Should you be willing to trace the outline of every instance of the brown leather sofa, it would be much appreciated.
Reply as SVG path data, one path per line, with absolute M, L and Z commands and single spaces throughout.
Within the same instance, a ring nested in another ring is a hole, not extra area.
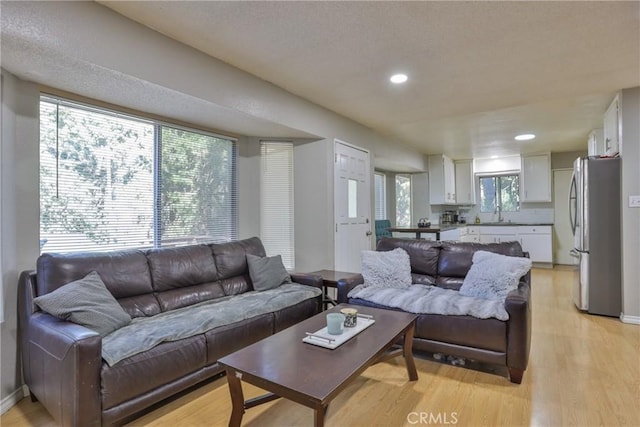
M 162 312 L 212 299 L 252 291 L 252 286 L 246 261 L 246 253 L 265 257 L 265 251 L 258 237 L 230 243 L 98 253 L 60 254 L 44 254 L 37 261 L 37 271 L 23 272 L 20 279 L 19 302 L 19 332 L 24 380 L 34 400 L 39 400 L 59 424 L 66 426 L 86 426 L 120 424 L 133 418 L 142 410 L 175 394 L 225 371 L 216 363 L 219 358 L 316 314 L 321 310 L 321 295 L 283 309 L 210 330 L 203 334 L 176 341 L 162 343 L 151 349 L 127 358 L 110 367 L 101 357 L 101 338 L 98 333 L 79 325 L 61 320 L 39 310 L 32 301 L 35 297 L 52 291 L 93 271 L 97 271 L 111 293 L 131 317 L 152 316 Z M 321 288 L 323 282 L 318 276 L 292 275 L 293 282 Z
M 519 286 L 506 297 L 505 308 L 510 317 L 506 322 L 494 318 L 482 319 L 469 316 L 459 316 L 432 314 L 422 314 L 418 317 L 413 346 L 414 350 L 455 356 L 490 364 L 506 366 L 508 370 L 510 381 L 520 384 L 528 363 L 531 332 L 531 301 L 530 284 L 531 276 L 529 272 L 520 279 Z M 438 286 L 443 288 L 459 290 L 472 264 L 473 252 L 480 250 L 488 251 L 510 256 L 528 256 L 517 242 L 483 244 L 477 243 L 436 242 L 423 240 L 390 238 L 384 238 L 379 241 L 377 251 L 389 251 L 399 247 L 407 251 L 410 257 L 413 283 Z M 352 304 L 392 309 L 361 299 L 348 298 L 348 293 L 357 285 L 363 283 L 362 275 L 337 282 L 338 301 Z

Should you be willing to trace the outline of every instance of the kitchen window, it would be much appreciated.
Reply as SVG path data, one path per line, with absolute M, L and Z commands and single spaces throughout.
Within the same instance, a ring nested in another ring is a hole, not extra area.
M 157 121 L 43 95 L 40 104 L 40 252 L 96 251 L 131 248 L 146 248 L 237 240 L 237 149 L 235 140 L 197 130 L 170 125 Z
M 519 175 L 505 175 L 483 176 L 479 177 L 480 185 L 480 211 L 493 213 L 500 212 L 514 212 L 519 211 Z

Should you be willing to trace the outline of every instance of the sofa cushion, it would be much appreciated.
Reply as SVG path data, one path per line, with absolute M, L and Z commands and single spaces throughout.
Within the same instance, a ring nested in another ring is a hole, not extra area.
M 405 288 L 410 286 L 412 282 L 411 269 L 409 255 L 403 248 L 397 248 L 393 250 L 381 252 L 377 251 L 362 251 L 361 257 L 362 263 L 362 274 L 364 281 L 364 286 L 369 286 L 391 288 Z
M 470 316 L 451 316 L 432 314 L 426 314 L 418 317 L 416 327 L 415 336 L 419 338 L 437 341 L 480 349 L 485 349 L 500 352 L 505 352 L 507 348 L 507 323 L 494 318 L 484 319 L 480 319 Z
M 532 264 L 530 259 L 525 257 L 512 257 L 484 251 L 478 251 L 473 256 L 473 263 L 460 289 L 459 293 L 466 296 L 497 300 L 505 299 L 508 293 L 516 289 L 518 285 L 520 278 L 530 270 Z
M 154 291 L 160 292 L 218 281 L 218 273 L 211 248 L 207 245 L 193 245 L 183 247 L 151 249 L 147 251 L 147 256 L 151 274 Z
M 418 314 L 467 315 L 482 319 L 495 318 L 502 320 L 508 320 L 509 316 L 505 308 L 504 301 L 497 300 L 489 300 L 472 296 L 466 296 L 455 290 L 445 289 L 436 286 L 414 285 L 404 289 L 396 288 L 366 287 L 361 285 L 356 287 L 348 293 L 348 298 L 356 298 L 374 302 L 385 306 L 399 308 L 407 312 Z
M 412 273 L 434 277 L 438 275 L 438 260 L 441 242 L 413 239 L 389 238 L 383 238 L 378 242 L 377 251 L 389 251 L 398 248 L 402 248 L 409 254 Z M 428 284 L 432 284 L 421 281 L 417 283 Z
M 85 326 L 104 336 L 131 322 L 131 317 L 126 313 L 107 289 L 97 272 L 91 272 L 82 279 L 69 283 L 51 292 L 35 298 L 33 302 L 46 312 L 62 319 Z
M 492 243 L 483 244 L 481 243 L 459 242 L 442 242 L 438 264 L 438 276 L 464 278 L 471 267 L 472 263 L 473 254 L 478 251 L 484 251 L 517 257 L 523 257 L 523 252 L 519 242 L 513 241 L 514 242 Z
M 204 301 L 225 296 L 225 292 L 218 281 L 218 274 L 210 245 L 193 245 L 183 247 L 150 249 L 147 253 L 152 280 L 157 299 L 162 311 L 167 311 L 195 304 Z
M 417 319 L 415 334 L 416 340 L 424 339 L 470 347 L 478 349 L 485 349 L 500 352 L 506 351 L 507 323 L 494 318 L 480 319 L 470 316 L 459 316 L 432 314 L 421 314 Z M 351 298 L 348 304 L 401 311 L 401 310 L 361 299 Z
M 102 410 L 104 410 L 142 395 L 147 392 L 162 386 L 196 371 L 206 365 L 206 343 L 204 335 L 200 334 L 192 337 L 176 341 L 162 343 L 143 353 L 137 354 L 123 360 L 111 367 L 103 363 L 101 373 Z
M 150 316 L 161 312 L 160 307 L 155 297 L 146 256 L 144 252 L 139 250 L 124 250 L 120 251 L 69 253 L 63 254 L 47 253 L 40 256 L 37 261 L 37 294 L 42 295 L 50 292 L 65 284 L 82 278 L 93 271 L 97 272 L 112 295 L 117 299 L 128 314 L 133 317 Z
M 254 290 L 258 291 L 262 291 L 275 288 L 285 283 L 291 283 L 291 278 L 284 266 L 280 255 L 269 257 L 260 257 L 250 254 L 246 254 L 249 272 L 253 285 Z
M 210 245 L 212 250 L 216 265 L 219 275 L 219 279 L 228 279 L 237 276 L 248 275 L 248 268 L 246 259 L 246 255 L 249 254 L 265 258 L 266 254 L 260 238 L 254 237 L 248 239 L 232 242 Z
M 222 357 L 241 349 L 273 334 L 274 324 L 273 312 L 257 316 L 221 326 L 210 330 L 205 333 L 207 348 L 207 364 L 212 364 Z
M 162 342 L 178 340 L 204 333 L 208 330 L 272 312 L 292 306 L 302 301 L 317 298 L 321 293 L 320 288 L 296 284 L 286 284 L 277 288 L 261 292 L 252 291 L 238 295 L 211 300 L 195 305 L 165 312 L 149 318 L 135 319 L 131 324 L 108 335 L 102 341 L 102 357 L 112 367 L 122 360 L 150 349 Z

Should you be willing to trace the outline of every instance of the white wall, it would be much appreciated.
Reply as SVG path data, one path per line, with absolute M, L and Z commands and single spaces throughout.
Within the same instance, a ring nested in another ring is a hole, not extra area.
M 622 182 L 622 216 L 623 290 L 623 321 L 640 323 L 640 208 L 629 208 L 629 196 L 633 195 L 640 196 L 640 87 L 620 91 L 621 132 Z
M 17 282 L 20 271 L 34 268 L 39 251 L 39 197 L 38 193 L 39 143 L 39 89 L 37 85 L 21 81 L 3 70 L 2 113 L 2 156 L 2 164 L 0 169 L 2 186 L 0 193 L 2 210 L 2 242 L 2 261 L 1 270 L 3 286 L 4 320 L 1 326 L 1 347 L 0 398 L 4 409 L 15 398 L 19 400 L 21 383 L 17 343 Z
M 259 219 L 260 205 L 260 147 L 258 138 L 250 138 L 244 137 L 238 139 L 238 186 L 239 190 L 238 199 L 238 204 L 239 238 L 243 239 L 255 236 L 260 236 L 260 223 Z
M 244 123 L 254 136 L 263 128 L 269 130 L 268 137 L 318 137 L 315 142 L 295 143 L 295 190 L 296 262 L 298 272 L 333 267 L 333 142 L 335 138 L 370 150 L 372 157 L 371 180 L 375 161 L 404 166 L 408 170 L 425 170 L 424 156 L 365 127 L 196 50 L 183 45 L 121 16 L 96 3 L 82 2 L 26 2 L 3 5 L 3 66 L 10 66 L 9 71 L 49 86 L 101 101 L 170 118 L 218 128 L 222 133 L 241 130 Z M 1 397 L 5 399 L 20 389 L 16 339 L 16 280 L 21 270 L 33 268 L 39 252 L 38 169 L 38 126 L 39 86 L 6 74 L 2 110 L 2 236 L 5 321 L 2 325 Z M 259 148 L 256 139 L 239 135 L 239 234 L 241 238 L 259 235 Z

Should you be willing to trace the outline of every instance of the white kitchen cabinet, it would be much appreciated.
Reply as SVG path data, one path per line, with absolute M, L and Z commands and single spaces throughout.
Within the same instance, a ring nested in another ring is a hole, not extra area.
M 446 230 L 440 233 L 440 240 L 443 241 L 460 241 L 461 233 L 460 234 L 460 229 L 456 228 L 452 229 Z
M 620 137 L 619 114 L 619 98 L 616 96 L 606 111 L 604 118 L 604 134 L 605 154 L 612 155 L 619 153 L 620 149 Z
M 455 187 L 455 170 L 453 161 L 448 157 L 444 155 L 433 155 L 428 157 L 429 177 L 429 196 L 430 204 L 437 205 L 456 204 Z
M 468 227 L 462 227 L 460 230 L 460 241 L 463 242 L 473 242 L 478 243 L 479 241 L 479 231 L 478 227 L 466 226 Z
M 513 241 L 518 241 L 517 231 L 517 227 L 509 226 L 478 226 L 479 234 L 479 243 L 499 243 Z
M 523 251 L 529 252 L 530 259 L 534 262 L 547 263 L 553 263 L 552 254 L 553 254 L 552 245 L 552 226 L 520 226 L 518 229 L 518 234 Z
M 501 243 L 505 242 L 518 241 L 517 234 L 502 235 L 484 234 L 480 234 L 479 239 L 480 243 Z
M 522 156 L 520 202 L 551 202 L 551 170 L 550 153 Z
M 605 154 L 606 150 L 604 139 L 604 130 L 601 128 L 595 129 L 590 132 L 588 138 L 588 156 L 599 156 Z
M 473 171 L 473 160 L 461 160 L 459 161 L 455 161 L 455 193 L 456 203 L 470 205 L 475 204 L 475 187 Z

